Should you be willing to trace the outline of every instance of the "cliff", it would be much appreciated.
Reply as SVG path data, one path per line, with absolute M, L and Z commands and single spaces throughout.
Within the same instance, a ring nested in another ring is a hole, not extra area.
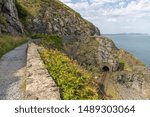
M 17 0 L 20 5 L 26 10 L 26 12 L 30 13 L 30 17 L 29 15 L 25 16 L 28 17 L 28 21 L 26 21 L 25 26 L 27 31 L 31 33 L 41 33 L 48 34 L 67 35 L 96 35 L 94 34 L 100 35 L 100 32 L 98 28 L 91 23 L 81 17 L 79 13 L 76 12 L 67 6 L 62 3 L 58 0 L 34 0 L 29 1 L 25 0 Z
M 93 74 L 93 79 L 97 81 L 95 85 L 99 85 L 99 92 L 103 99 L 150 99 L 150 93 L 149 95 L 150 87 L 150 72 L 146 66 L 129 53 L 123 50 L 118 49 L 112 41 L 106 37 L 102 37 L 98 28 L 91 23 L 84 19 L 76 12 L 64 4 L 57 0 L 17 0 L 16 7 L 14 0 L 0 0 L 0 33 L 4 33 L 19 34 L 26 32 L 29 36 L 34 35 L 42 38 L 42 46 L 46 47 L 50 49 L 57 49 L 58 45 L 61 52 L 63 52 L 67 55 L 72 59 L 78 62 L 78 64 L 85 68 Z M 47 36 L 49 35 L 56 35 L 61 38 L 52 38 Z
M 18 13 L 15 5 L 15 0 L 0 0 L 0 34 L 2 33 L 21 34 L 23 33 L 23 27 L 18 17 Z

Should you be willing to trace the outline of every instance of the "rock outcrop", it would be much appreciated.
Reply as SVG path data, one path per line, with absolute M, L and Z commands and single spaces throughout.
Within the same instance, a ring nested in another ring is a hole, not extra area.
M 77 60 L 80 64 L 84 66 L 88 69 L 90 70 L 95 69 L 100 72 L 105 70 L 106 66 L 108 69 L 108 71 L 115 71 L 118 69 L 119 65 L 118 58 L 116 53 L 118 50 L 113 41 L 105 37 L 99 36 L 79 36 L 73 36 L 75 37 L 70 36 L 68 36 L 63 37 L 63 49 L 65 53 L 66 53 L 73 58 Z M 68 38 L 70 39 L 67 39 Z
M 15 4 L 15 0 L 0 0 L 0 34 L 2 33 L 17 34 L 22 34 L 23 32 L 23 27 L 19 20 L 17 10 Z
M 100 32 L 98 28 L 91 23 L 81 17 L 79 13 L 76 12 L 70 8 L 59 1 L 57 0 L 52 0 L 46 1 L 46 0 L 42 2 L 42 0 L 36 1 L 35 2 L 31 1 L 26 2 L 25 0 L 18 0 L 18 2 L 23 6 L 21 7 L 28 8 L 29 6 L 29 10 L 27 9 L 26 9 L 28 12 L 33 11 L 36 9 L 36 13 L 32 14 L 32 12 L 31 15 L 32 15 L 31 20 L 26 26 L 26 30 L 31 33 L 40 33 L 49 34 L 66 35 L 100 35 Z M 35 6 L 32 5 L 35 4 Z

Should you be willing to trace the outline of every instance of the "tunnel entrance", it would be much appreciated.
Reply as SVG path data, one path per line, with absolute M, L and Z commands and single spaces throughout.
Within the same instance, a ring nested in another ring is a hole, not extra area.
M 102 71 L 105 72 L 109 72 L 110 70 L 108 66 L 103 66 Z

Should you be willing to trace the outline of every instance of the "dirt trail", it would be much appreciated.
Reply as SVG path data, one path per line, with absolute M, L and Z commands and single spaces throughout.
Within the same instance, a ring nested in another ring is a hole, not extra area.
M 4 55 L 0 60 L 0 100 L 18 100 L 23 98 L 23 95 L 21 89 L 21 80 L 24 78 L 25 74 L 26 58 L 26 52 L 27 44 L 25 44 L 23 45 L 18 47 Z

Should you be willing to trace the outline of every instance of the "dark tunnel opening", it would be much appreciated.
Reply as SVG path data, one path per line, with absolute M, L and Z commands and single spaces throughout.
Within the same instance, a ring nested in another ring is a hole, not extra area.
M 110 71 L 109 67 L 105 66 L 102 68 L 103 73 L 104 72 L 109 72 Z

